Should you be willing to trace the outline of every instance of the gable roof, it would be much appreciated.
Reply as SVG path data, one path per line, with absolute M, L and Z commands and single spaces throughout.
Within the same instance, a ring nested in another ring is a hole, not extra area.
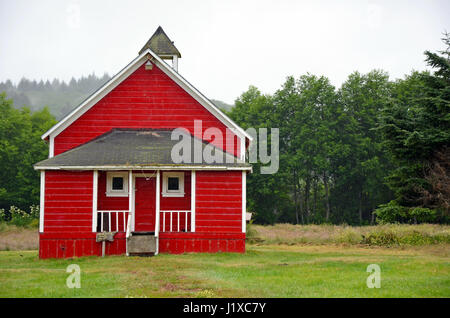
M 166 63 L 154 52 L 150 48 L 146 48 L 141 54 L 132 61 L 130 63 L 95 92 L 84 100 L 81 104 L 41 136 L 42 139 L 55 137 L 80 117 L 134 72 L 151 58 L 153 63 L 175 82 L 180 86 L 192 97 L 204 107 L 227 127 L 231 129 L 237 136 L 246 138 L 252 141 L 252 137 L 225 114 L 198 90 Z
M 38 170 L 59 169 L 105 169 L 156 168 L 165 167 L 173 169 L 184 169 L 188 166 L 194 168 L 213 168 L 247 170 L 251 170 L 251 165 L 216 147 L 191 135 L 187 131 L 183 133 L 200 142 L 202 146 L 202 152 L 208 144 L 214 149 L 214 154 L 222 158 L 223 163 L 208 163 L 202 157 L 202 162 L 194 163 L 194 142 L 190 142 L 191 152 L 190 162 L 184 163 L 177 163 L 173 162 L 171 154 L 172 150 L 179 140 L 171 140 L 172 129 L 112 129 L 112 130 L 86 143 L 51 158 L 42 161 L 35 164 L 34 168 Z
M 171 56 L 175 55 L 181 58 L 181 54 L 175 46 L 173 41 L 171 41 L 164 31 L 160 25 L 152 36 L 139 52 L 140 55 L 143 52 L 148 48 L 158 55 L 161 56 Z

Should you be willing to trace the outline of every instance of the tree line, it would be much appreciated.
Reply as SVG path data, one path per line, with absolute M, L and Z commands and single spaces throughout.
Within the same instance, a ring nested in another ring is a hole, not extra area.
M 106 72 L 103 76 L 99 77 L 93 74 L 76 79 L 72 77 L 69 82 L 62 81 L 58 79 L 48 80 L 41 80 L 39 81 L 22 78 L 17 84 L 13 84 L 11 80 L 7 80 L 4 82 L 0 82 L 0 92 L 5 92 L 13 101 L 15 107 L 19 108 L 24 106 L 28 107 L 33 111 L 40 110 L 47 106 L 52 114 L 59 120 L 79 104 L 87 97 L 109 80 L 110 76 Z
M 5 93 L 0 93 L 0 167 L 0 180 L 2 180 L 0 187 L 0 209 L 9 210 L 12 205 L 28 212 L 31 205 L 39 205 L 40 180 L 39 173 L 33 169 L 33 164 L 48 157 L 48 145 L 41 139 L 41 135 L 56 123 L 54 116 L 51 114 L 48 108 L 32 112 L 29 108 L 25 107 L 18 109 L 14 108 L 12 99 L 8 99 Z
M 433 72 L 414 72 L 402 79 L 391 81 L 387 73 L 381 70 L 374 70 L 366 74 L 352 73 L 339 88 L 335 88 L 326 77 L 308 74 L 295 78 L 290 76 L 274 94 L 263 94 L 253 85 L 237 99 L 234 108 L 227 114 L 243 128 L 279 128 L 280 171 L 274 175 L 250 174 L 248 178 L 248 209 L 255 212 L 255 222 L 269 224 L 278 222 L 303 223 L 333 223 L 366 224 L 377 222 L 448 222 L 450 189 L 449 165 L 450 161 L 450 86 L 449 37 L 447 33 L 443 40 L 447 47 L 446 51 L 435 53 L 425 52 L 426 60 Z

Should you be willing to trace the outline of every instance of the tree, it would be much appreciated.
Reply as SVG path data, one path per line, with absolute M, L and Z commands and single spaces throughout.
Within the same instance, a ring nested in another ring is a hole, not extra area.
M 351 223 L 357 223 L 361 224 L 366 220 L 373 220 L 371 213 L 378 205 L 391 199 L 391 193 L 384 183 L 384 178 L 391 168 L 390 161 L 382 147 L 381 134 L 374 129 L 378 123 L 378 113 L 385 107 L 389 100 L 391 85 L 388 74 L 382 71 L 375 70 L 366 74 L 354 73 L 350 75 L 338 92 L 339 103 L 342 108 L 342 115 L 339 135 L 340 135 L 342 147 L 335 155 L 336 172 L 335 177 L 335 187 L 333 191 L 333 201 L 342 216 L 341 219 Z
M 0 178 L 2 181 L 0 188 L 0 208 L 8 209 L 12 205 L 16 206 L 22 209 L 28 209 L 31 205 L 35 205 L 39 204 L 39 172 L 35 171 L 32 165 L 37 162 L 44 159 L 48 156 L 48 148 L 44 141 L 39 137 L 56 122 L 47 108 L 37 112 L 31 113 L 28 108 L 14 109 L 12 100 L 6 98 L 4 93 L 0 95 L 0 111 L 1 115 L 0 124 L 0 164 L 2 168 L 0 172 Z
M 414 72 L 404 80 L 397 81 L 391 102 L 382 112 L 380 125 L 378 129 L 382 132 L 385 146 L 399 167 L 388 178 L 389 186 L 395 191 L 395 204 L 407 208 L 403 214 L 403 221 L 417 221 L 417 214 L 411 213 L 419 208 L 425 213 L 430 214 L 430 209 L 437 209 L 438 213 L 433 213 L 436 217 L 433 221 L 444 221 L 448 216 L 448 188 L 445 184 L 449 179 L 448 148 L 450 144 L 450 39 L 447 33 L 443 40 L 447 47 L 446 51 L 438 52 L 442 55 L 425 51 L 427 64 L 434 69 L 434 73 L 426 72 L 419 73 Z

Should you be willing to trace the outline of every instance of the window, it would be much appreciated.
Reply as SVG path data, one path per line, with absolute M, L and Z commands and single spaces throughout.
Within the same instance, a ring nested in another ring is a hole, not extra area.
M 185 193 L 184 192 L 184 172 L 164 172 L 163 174 L 163 178 L 162 195 L 165 197 L 184 197 Z
M 123 191 L 124 183 L 123 177 L 113 177 L 112 180 L 112 190 L 119 190 Z
M 179 191 L 179 178 L 177 177 L 169 177 L 168 180 L 168 191 Z
M 107 174 L 106 195 L 110 197 L 115 197 L 128 196 L 128 172 L 108 172 Z

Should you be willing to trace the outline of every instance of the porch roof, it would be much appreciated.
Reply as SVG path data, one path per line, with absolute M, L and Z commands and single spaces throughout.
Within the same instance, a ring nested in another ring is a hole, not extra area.
M 172 148 L 181 141 L 171 139 L 172 129 L 112 129 L 112 130 L 84 144 L 53 157 L 39 162 L 34 165 L 34 168 L 38 170 L 55 169 L 119 169 L 148 168 L 156 169 L 160 167 L 179 169 L 184 168 L 187 166 L 194 168 L 218 168 L 244 170 L 251 170 L 251 165 L 242 161 L 234 156 L 221 150 L 220 148 L 213 146 L 216 155 L 221 157 L 223 162 L 217 162 L 209 163 L 202 157 L 201 162 L 195 163 L 193 159 L 194 153 L 194 142 L 190 142 L 191 158 L 190 162 L 175 163 L 172 159 L 171 154 Z M 184 133 L 200 141 L 202 148 L 202 153 L 208 143 L 192 136 L 187 132 Z

